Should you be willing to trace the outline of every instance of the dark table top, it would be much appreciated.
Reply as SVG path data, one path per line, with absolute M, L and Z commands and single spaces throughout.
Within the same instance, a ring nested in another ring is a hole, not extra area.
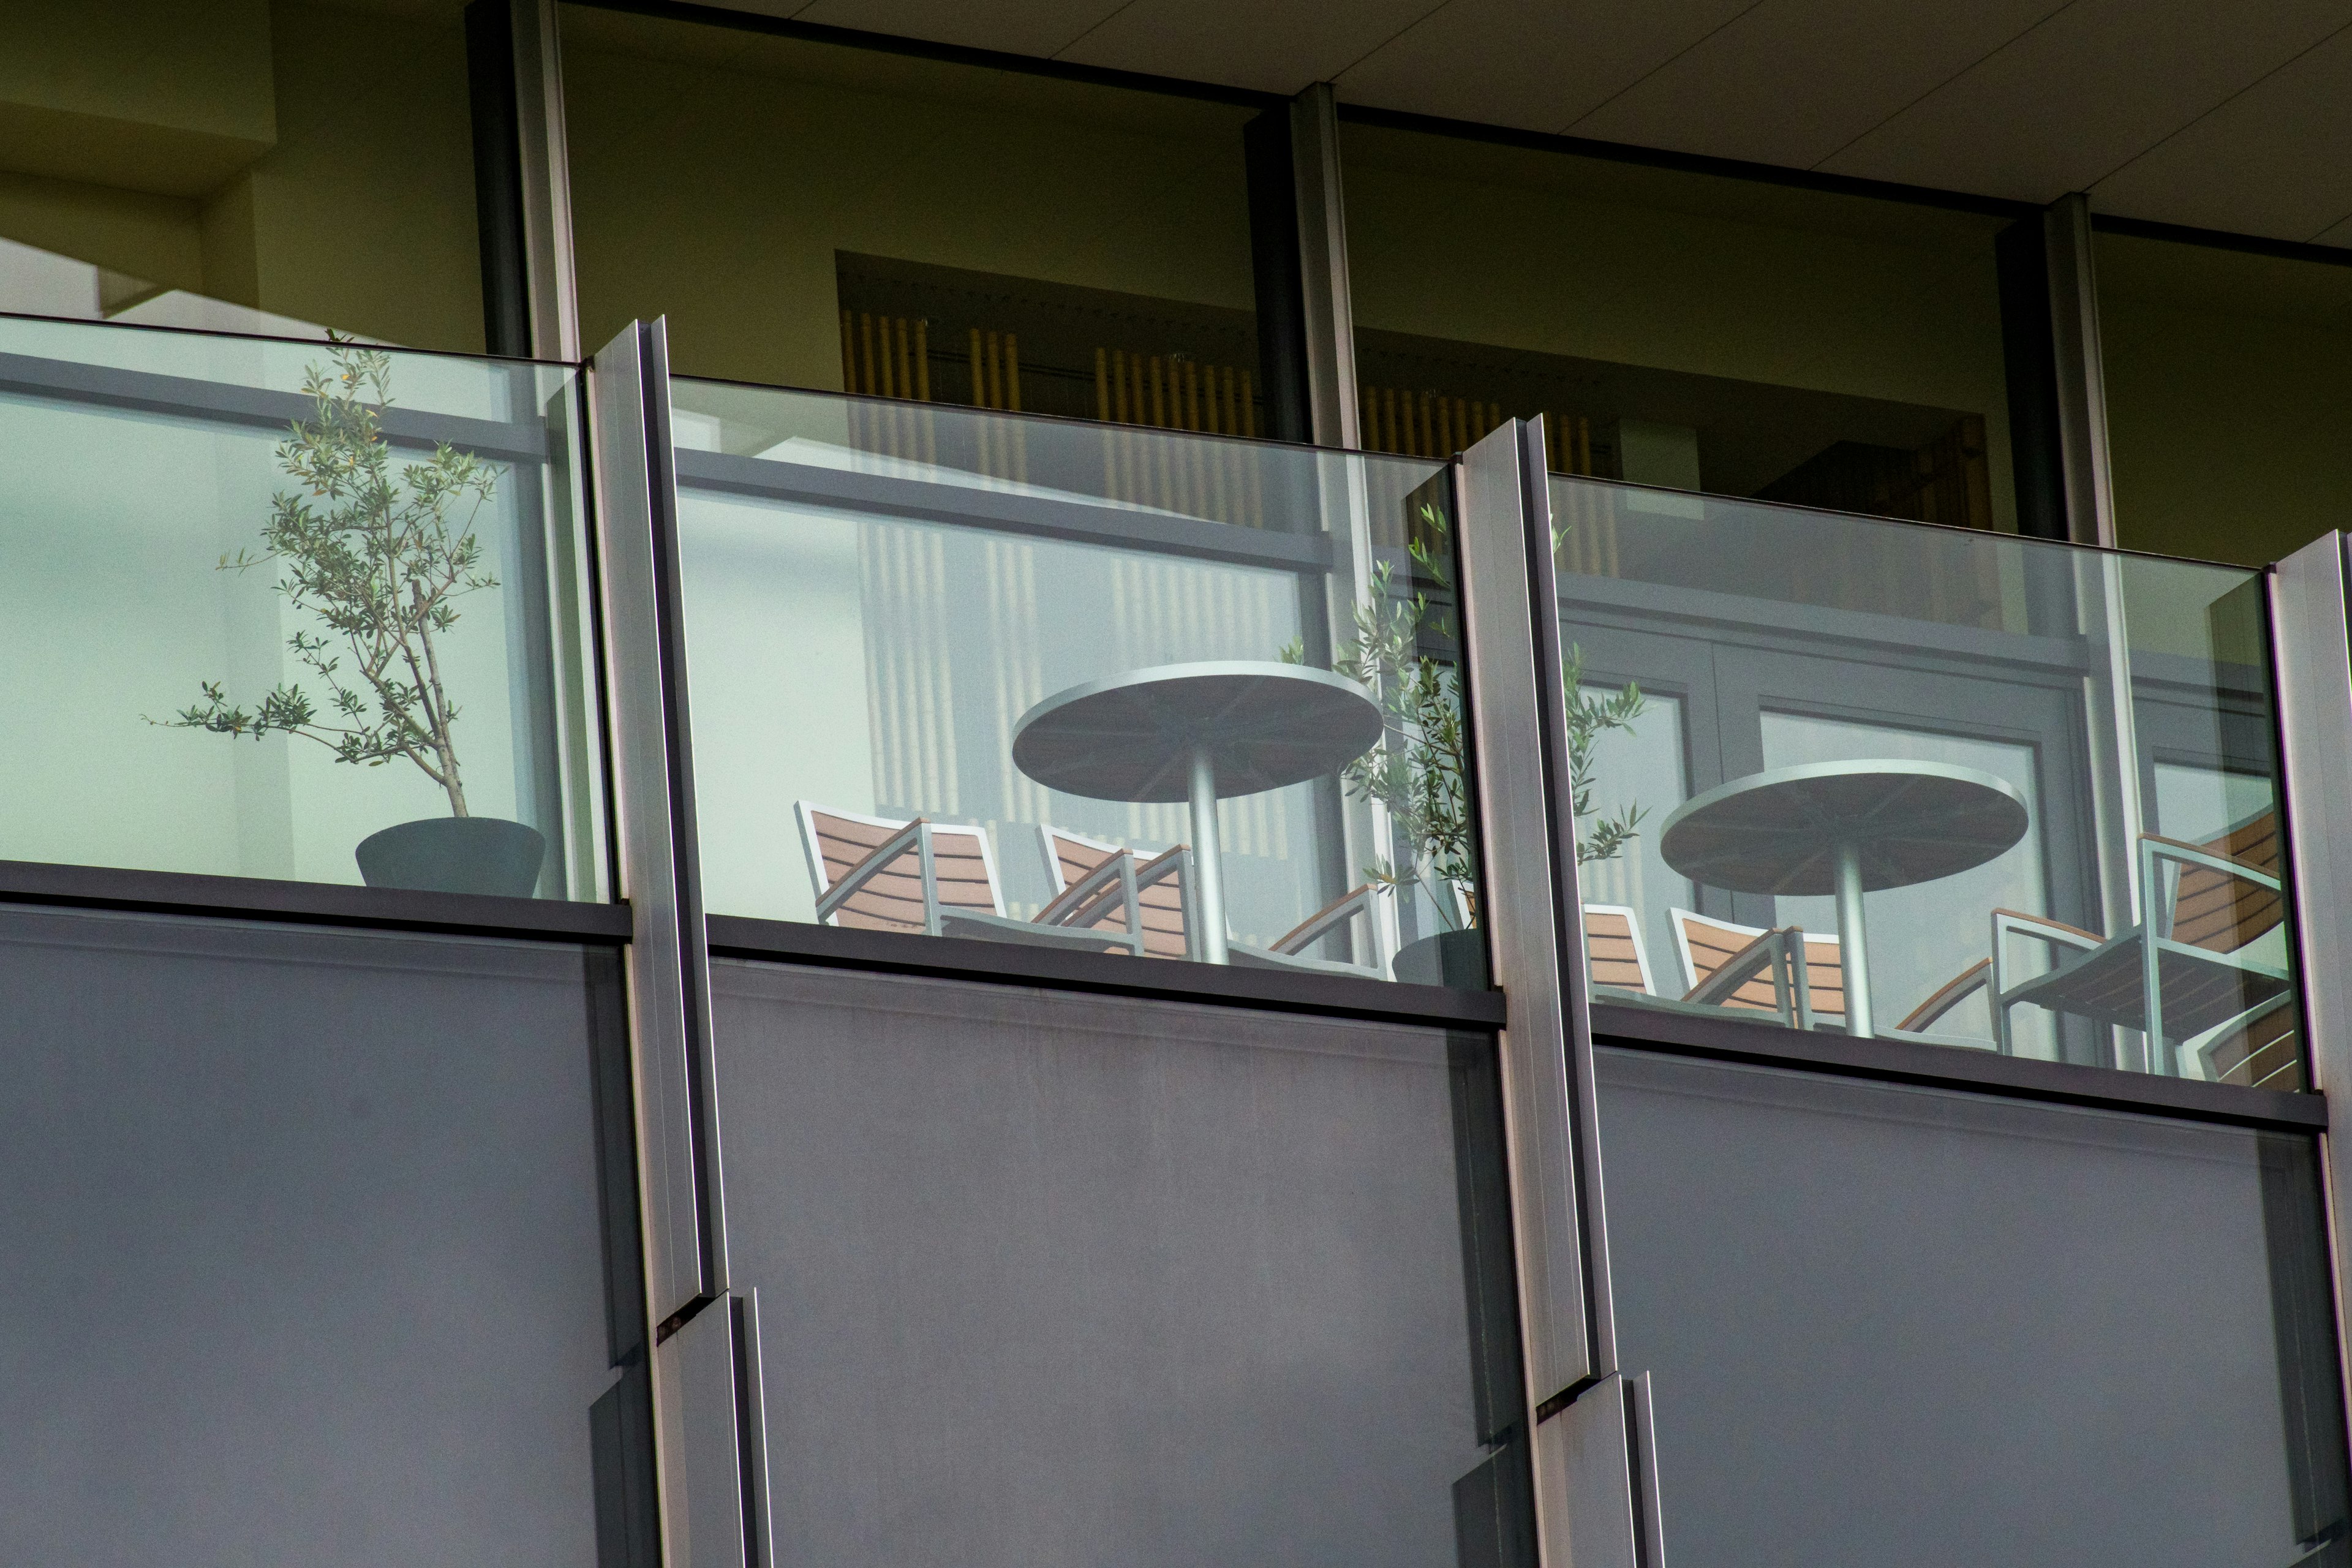
M 1213 661 L 1148 668 L 1078 685 L 1041 701 L 1020 719 L 1013 736 L 1013 761 L 1024 774 L 1055 790 L 1093 798 L 1131 802 L 1180 802 L 1189 798 L 1191 760 L 1204 746 L 1213 761 L 1219 797 L 1250 795 L 1333 773 L 1379 743 L 1384 727 L 1381 710 L 1363 686 L 1327 670 L 1272 661 Z

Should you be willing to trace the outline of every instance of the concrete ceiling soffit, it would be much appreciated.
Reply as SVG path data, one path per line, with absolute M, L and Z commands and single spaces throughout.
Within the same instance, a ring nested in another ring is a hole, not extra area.
M 1454 0 L 1366 55 L 1336 79 L 1342 98 L 1369 105 L 1551 132 L 1559 132 L 1740 16 L 1756 0 L 1658 0 L 1657 4 L 1629 5 L 1591 0 Z
M 1794 168 L 1811 168 L 2042 21 L 2067 0 L 1983 0 L 1955 7 L 1887 4 L 1885 0 L 1762 0 L 1575 122 L 1577 135 L 1678 150 L 1733 155 Z
M 2342 232 L 2352 215 L 2352 27 L 2346 28 L 2136 158 L 2091 188 L 2095 209 L 2161 221 L 2284 239 L 2343 243 L 2351 237 Z
M 1354 0 L 1339 6 L 1315 0 L 1132 0 L 1058 53 L 1058 59 L 1103 68 L 1150 72 L 1290 95 L 1318 81 L 1329 80 L 1436 9 L 1444 0 Z
M 957 46 L 1051 58 L 1120 9 L 1123 0 L 820 0 L 798 5 L 781 0 L 763 5 L 747 2 L 737 6 L 809 23 L 860 29 Z
M 2223 6 L 2203 0 L 2076 0 L 1818 164 L 1832 172 L 2040 202 L 2089 187 L 2352 21 L 2345 0 L 2270 0 Z

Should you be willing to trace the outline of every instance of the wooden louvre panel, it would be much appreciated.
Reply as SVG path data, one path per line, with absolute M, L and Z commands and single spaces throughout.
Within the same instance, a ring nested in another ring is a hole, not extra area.
M 844 388 L 853 394 L 927 402 L 931 400 L 927 320 L 842 310 L 841 318 Z
M 1635 931 L 1630 916 L 1622 910 L 1586 909 L 1583 916 L 1589 974 L 1593 984 L 1643 993 L 1648 992 Z
M 2171 940 L 2214 952 L 2234 952 L 2282 923 L 2284 911 L 2281 890 L 2205 867 L 2185 866 L 2180 870 L 2173 905 Z M 2277 877 L 2282 858 L 2277 815 L 2271 811 L 2199 847 L 2273 877 Z
M 832 924 L 856 929 L 921 931 L 925 924 L 919 847 L 911 843 L 872 874 L 833 912 Z M 946 910 L 962 909 L 995 912 L 997 904 L 979 833 L 976 829 L 933 826 L 931 837 L 939 906 Z M 829 889 L 838 885 L 905 826 L 873 824 L 821 811 L 811 811 Z
M 1177 846 L 1157 857 L 1139 859 L 1137 873 L 1139 883 L 1166 864 L 1165 874 L 1139 888 L 1139 899 L 1146 956 L 1184 959 L 1188 954 L 1181 860 L 1186 847 Z M 1113 858 L 1129 851 L 1118 847 L 1107 847 L 1047 826 L 1045 834 L 1059 868 L 1062 888 L 1073 887 Z M 1114 882 L 1085 910 L 1068 922 L 1074 929 L 1126 931 L 1127 915 L 1119 885 Z

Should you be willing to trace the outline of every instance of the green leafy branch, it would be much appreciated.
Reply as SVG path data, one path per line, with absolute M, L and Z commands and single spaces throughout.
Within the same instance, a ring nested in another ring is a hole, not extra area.
M 303 380 L 313 417 L 295 422 L 275 453 L 280 467 L 300 488 L 275 494 L 258 552 L 222 557 L 219 570 L 246 572 L 273 562 L 283 569 L 276 591 L 326 628 L 327 636 L 297 629 L 286 646 L 323 688 L 323 704 L 297 684 L 281 684 L 249 709 L 230 700 L 222 682 L 200 681 L 201 700 L 158 724 L 258 740 L 273 732 L 299 736 L 327 747 L 340 762 L 373 767 L 404 759 L 446 791 L 453 816 L 468 816 L 453 730 L 461 710 L 446 687 L 439 643 L 458 623 L 456 599 L 499 584 L 484 568 L 474 521 L 493 494 L 503 470 L 442 442 L 429 460 L 395 467 L 381 419 L 391 404 L 391 355 L 336 339 L 331 367 L 310 366 Z

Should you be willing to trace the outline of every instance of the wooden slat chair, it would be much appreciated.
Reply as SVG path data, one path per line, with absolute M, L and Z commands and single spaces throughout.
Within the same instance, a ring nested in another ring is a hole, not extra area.
M 1195 958 L 1187 894 L 1191 858 L 1189 847 L 1181 844 L 1147 860 L 1129 848 L 1051 826 L 1040 826 L 1045 858 L 1058 893 L 1047 914 L 1075 896 L 1086 901 L 1064 915 L 1065 923 L 1106 930 L 1135 911 L 1146 956 Z M 1370 909 L 1378 890 L 1367 883 L 1331 901 L 1265 948 L 1229 942 L 1229 961 L 1242 966 L 1314 969 L 1354 974 L 1377 974 L 1375 966 L 1311 958 L 1303 950 Z M 1123 894 L 1113 877 L 1131 877 L 1133 892 Z M 1087 886 L 1097 889 L 1086 895 L 1075 891 Z
M 1653 997 L 1658 993 L 1639 931 L 1637 912 L 1630 907 L 1589 903 L 1582 910 L 1588 974 L 1595 992 Z
M 1181 959 L 1194 956 L 1190 942 L 1187 901 L 1191 858 L 1188 847 L 1181 844 L 1146 860 L 1129 848 L 1045 825 L 1038 829 L 1056 897 L 1049 910 L 1069 906 L 1063 922 L 1076 928 L 1129 931 L 1139 933 L 1143 956 Z
M 794 806 L 817 895 L 817 921 L 845 928 L 998 939 L 1093 952 L 1141 952 L 1143 938 L 1135 931 L 1067 928 L 1062 921 L 1076 905 L 1055 900 L 1033 921 L 1006 915 L 992 853 L 986 833 L 978 827 L 866 816 L 798 801 Z
M 2201 846 L 2147 834 L 2138 840 L 2140 924 L 2110 939 L 2043 917 L 2006 910 L 1993 910 L 1989 970 L 1998 1049 L 2011 1051 L 2010 1010 L 2022 1003 L 2146 1033 L 2161 1054 L 2188 1043 L 2220 1043 L 2216 1031 L 2256 1024 L 2292 986 L 2287 968 L 2247 951 L 2285 920 L 2276 813 L 2266 813 Z M 2058 960 L 2049 972 L 2015 980 L 2009 952 L 2012 936 L 2037 941 Z
M 1682 1001 L 1706 1006 L 1773 1013 L 1785 1026 L 1811 1030 L 1820 1016 L 1843 1014 L 1843 981 L 1839 943 L 1836 936 L 1805 932 L 1792 927 L 1754 928 L 1677 909 L 1669 910 L 1687 988 Z

